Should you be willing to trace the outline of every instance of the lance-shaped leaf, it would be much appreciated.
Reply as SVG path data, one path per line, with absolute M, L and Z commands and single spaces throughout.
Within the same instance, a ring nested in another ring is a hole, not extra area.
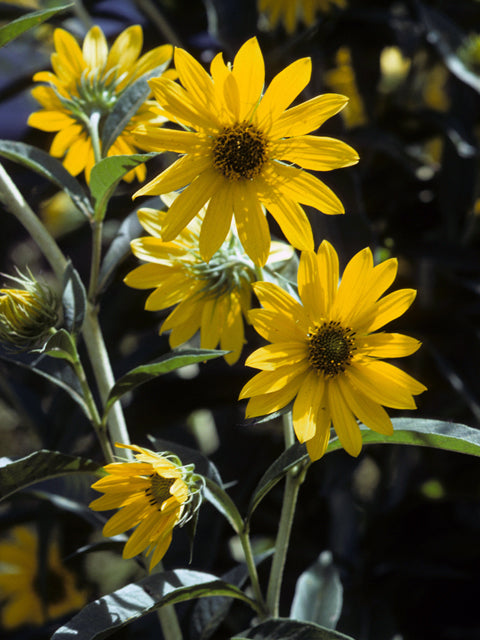
M 87 297 L 84 285 L 79 274 L 69 261 L 64 273 L 62 298 L 63 312 L 63 321 L 66 329 L 73 334 L 77 334 L 80 330 L 83 324 L 85 316 L 87 303 Z
M 394 431 L 391 436 L 382 435 L 372 431 L 361 425 L 363 443 L 367 445 L 372 444 L 401 444 L 427 447 L 477 456 L 480 456 L 480 431 L 462 424 L 438 420 L 407 418 L 398 418 L 392 420 Z M 330 442 L 327 449 L 327 453 L 343 448 L 336 436 Z
M 256 609 L 256 603 L 235 586 L 221 580 L 214 575 L 198 571 L 184 570 L 175 570 L 152 575 L 138 582 L 130 584 L 89 604 L 77 615 L 53 634 L 52 640 L 100 640 L 107 637 L 120 628 L 165 605 L 216 595 L 228 596 L 239 599 Z
M 102 465 L 89 459 L 82 458 L 78 456 L 67 455 L 59 452 L 44 450 L 40 450 L 22 458 L 14 461 L 8 458 L 0 458 L 0 500 L 15 492 L 33 484 L 56 477 L 81 472 L 95 473 L 102 468 Z
M 307 622 L 313 622 L 331 629 L 335 628 L 341 613 L 343 601 L 343 590 L 338 571 L 334 564 L 332 553 L 328 551 L 323 551 L 312 565 L 300 575 L 297 581 L 290 614 L 291 619 Z
M 265 496 L 286 474 L 288 471 L 297 465 L 306 465 L 310 460 L 305 444 L 295 443 L 280 455 L 264 474 L 257 485 L 253 493 L 249 506 L 247 519 L 250 519 L 254 511 Z
M 104 218 L 109 199 L 111 198 L 120 180 L 131 170 L 158 154 L 152 153 L 125 155 L 118 155 L 105 158 L 101 160 L 92 168 L 89 185 L 92 197 L 94 201 L 95 216 L 98 221 Z
M 63 329 L 60 329 L 53 334 L 48 340 L 41 351 L 42 354 L 57 358 L 66 360 L 71 363 L 77 362 L 77 351 L 71 335 Z
M 114 107 L 108 116 L 104 124 L 102 131 L 102 151 L 104 155 L 122 132 L 131 119 L 136 113 L 142 104 L 146 101 L 150 94 L 151 90 L 148 84 L 148 79 L 155 77 L 161 76 L 169 63 L 168 61 L 144 75 L 124 91 L 116 102 Z
M 353 638 L 341 633 L 315 624 L 300 622 L 288 619 L 277 618 L 269 620 L 253 627 L 231 638 L 231 640 L 354 640 Z
M 59 4 L 48 9 L 31 12 L 12 21 L 7 25 L 0 27 L 0 46 L 3 46 L 19 36 L 26 31 L 44 22 L 57 13 L 65 10 L 73 6 L 73 2 Z
M 201 362 L 222 356 L 227 352 L 220 350 L 192 349 L 182 349 L 184 350 L 173 351 L 148 364 L 137 367 L 126 374 L 117 381 L 111 390 L 105 406 L 105 416 L 116 401 L 123 395 L 136 387 L 149 381 L 159 376 L 188 365 Z
M 93 216 L 93 209 L 89 197 L 87 193 L 80 184 L 63 166 L 61 162 L 42 150 L 25 143 L 6 140 L 0 140 L 0 156 L 4 157 L 20 164 L 39 174 L 57 186 L 68 194 L 79 211 L 89 219 Z
M 204 496 L 227 520 L 238 535 L 243 529 L 243 521 L 239 512 L 234 502 L 221 486 L 209 478 L 205 478 L 205 483 Z

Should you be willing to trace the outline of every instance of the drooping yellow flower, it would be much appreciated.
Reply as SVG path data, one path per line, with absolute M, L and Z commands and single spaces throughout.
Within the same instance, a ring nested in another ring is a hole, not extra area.
M 132 253 L 148 263 L 138 267 L 128 274 L 124 281 L 129 286 L 140 289 L 155 288 L 146 301 L 145 308 L 150 311 L 156 311 L 175 306 L 161 326 L 160 333 L 171 330 L 169 338 L 170 346 L 174 348 L 187 341 L 199 330 L 201 348 L 214 349 L 219 345 L 222 350 L 230 351 L 224 356 L 227 364 L 234 364 L 240 356 L 244 341 L 244 320 L 251 306 L 251 285 L 257 278 L 254 264 L 244 254 L 235 234 L 229 233 L 227 239 L 207 264 L 200 256 L 200 233 L 204 210 L 185 227 L 173 242 L 163 242 L 160 237 L 162 227 L 167 212 L 151 209 L 141 209 L 138 214 L 141 225 L 152 235 L 131 241 Z M 293 248 L 280 242 L 273 242 L 266 266 L 279 267 L 293 256 Z
M 193 474 L 193 465 L 182 467 L 178 458 L 170 454 L 159 454 L 139 446 L 117 444 L 116 446 L 133 450 L 137 461 L 113 463 L 106 465 L 104 469 L 107 475 L 93 484 L 92 488 L 105 494 L 88 505 L 96 511 L 119 509 L 106 523 L 103 529 L 104 536 L 114 536 L 136 527 L 124 547 L 123 558 L 131 558 L 145 550 L 147 554 L 151 554 L 150 570 L 161 561 L 171 542 L 173 527 L 183 525 L 192 515 L 193 510 L 198 507 L 200 495 L 198 477 Z
M 123 92 L 143 75 L 168 62 L 172 55 L 172 46 L 162 45 L 139 57 L 143 46 L 143 33 L 140 26 L 135 25 L 128 28 L 119 35 L 109 50 L 106 39 L 100 27 L 94 26 L 86 34 L 82 49 L 71 34 L 60 28 L 54 31 L 55 52 L 50 56 L 53 72 L 45 71 L 36 73 L 32 79 L 48 84 L 33 88 L 32 94 L 43 108 L 29 116 L 28 124 L 44 131 L 56 133 L 51 145 L 50 152 L 54 157 L 63 158 L 63 165 L 75 176 L 84 171 L 87 181 L 95 161 L 94 145 L 97 133 L 101 136 L 102 125 Z M 148 101 L 143 104 L 105 154 L 109 156 L 137 153 L 138 149 L 131 132 L 139 123 L 152 120 L 158 123 L 158 118 L 151 113 Z M 140 165 L 126 175 L 124 179 L 131 181 L 135 176 L 141 181 L 145 179 L 146 171 L 144 165 Z M 92 128 L 95 136 L 92 143 Z
M 413 354 L 421 345 L 418 341 L 403 334 L 376 332 L 380 328 L 406 311 L 415 298 L 415 290 L 403 289 L 381 296 L 394 280 L 397 270 L 397 259 L 389 259 L 374 267 L 371 250 L 366 248 L 355 255 L 346 266 L 340 285 L 338 257 L 333 247 L 325 240 L 316 252 L 302 252 L 297 276 L 300 302 L 273 283 L 258 283 L 253 287 L 264 309 L 250 311 L 250 318 L 255 329 L 271 343 L 257 350 L 247 358 L 246 364 L 261 370 L 242 389 L 240 398 L 250 397 L 246 411 L 247 417 L 266 415 L 279 410 L 294 400 L 292 412 L 294 430 L 300 442 L 305 442 L 311 458 L 315 460 L 323 455 L 328 444 L 332 424 L 345 450 L 352 455 L 358 455 L 363 445 L 356 418 L 373 430 L 383 434 L 392 434 L 392 423 L 383 406 L 399 409 L 412 409 L 416 407 L 413 397 L 426 389 L 422 384 L 382 358 L 397 358 Z
M 46 566 L 42 573 L 39 563 L 38 538 L 31 530 L 23 526 L 13 528 L 8 539 L 0 541 L 0 599 L 2 603 L 0 611 L 1 626 L 6 630 L 11 630 L 24 625 L 40 626 L 50 621 L 77 610 L 86 605 L 87 593 L 76 588 L 74 575 L 66 569 L 61 560 L 59 547 L 56 541 L 49 546 L 46 557 Z
M 138 128 L 137 139 L 144 149 L 156 151 L 173 151 L 183 155 L 166 170 L 138 191 L 134 195 L 159 195 L 184 188 L 169 210 L 162 228 L 162 240 L 173 240 L 206 203 L 207 206 L 200 237 L 200 252 L 207 263 L 225 241 L 234 214 L 240 240 L 246 252 L 257 266 L 264 266 L 269 255 L 270 233 L 265 214 L 265 208 L 274 216 L 290 244 L 299 249 L 314 249 L 311 227 L 302 205 L 309 205 L 329 214 L 343 213 L 344 209 L 338 198 L 320 179 L 303 169 L 322 171 L 353 165 L 358 161 L 358 154 L 344 142 L 327 137 L 308 135 L 345 106 L 348 98 L 334 94 L 325 94 L 293 107 L 288 108 L 311 79 L 311 59 L 303 58 L 289 65 L 273 79 L 263 95 L 265 69 L 263 57 L 256 38 L 251 38 L 239 49 L 232 66 L 226 65 L 220 53 L 211 61 L 210 76 L 193 57 L 182 49 L 175 49 L 174 62 L 182 85 L 165 78 L 150 80 L 154 96 L 161 106 L 158 112 L 189 130 L 181 131 L 145 125 Z
M 344 9 L 347 4 L 346 0 L 258 0 L 257 4 L 259 13 L 267 20 L 268 28 L 273 29 L 281 23 L 288 34 L 294 33 L 299 23 L 302 23 L 308 27 L 314 25 L 318 12 L 327 12 L 331 10 L 333 5 Z

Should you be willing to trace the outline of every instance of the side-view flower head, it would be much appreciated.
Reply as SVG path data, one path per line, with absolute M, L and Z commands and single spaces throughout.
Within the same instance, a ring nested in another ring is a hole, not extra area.
M 138 214 L 141 224 L 150 235 L 131 241 L 132 252 L 139 258 L 147 262 L 131 271 L 124 280 L 127 285 L 139 289 L 156 288 L 146 300 L 145 309 L 155 311 L 174 307 L 161 326 L 160 333 L 171 330 L 169 338 L 170 346 L 174 348 L 187 341 L 199 330 L 201 348 L 213 349 L 220 345 L 221 349 L 230 352 L 225 355 L 227 364 L 234 364 L 239 359 L 244 343 L 244 321 L 251 307 L 252 284 L 257 278 L 255 266 L 244 253 L 236 235 L 230 231 L 225 241 L 208 263 L 201 258 L 199 246 L 202 222 L 205 214 L 204 209 L 182 230 L 175 240 L 166 243 L 161 240 L 161 230 L 168 212 L 151 209 L 141 209 Z M 284 243 L 272 242 L 267 265 L 279 267 L 293 256 L 293 248 Z M 173 197 L 167 202 L 174 203 Z
M 258 10 L 267 21 L 268 27 L 272 29 L 282 24 L 288 34 L 294 33 L 299 23 L 303 23 L 307 27 L 314 25 L 318 12 L 329 12 L 333 7 L 345 8 L 347 4 L 347 0 L 257 0 Z
M 335 94 L 323 94 L 296 106 L 289 107 L 310 81 L 311 58 L 298 59 L 275 76 L 264 93 L 265 69 L 263 56 L 256 38 L 251 38 L 240 48 L 232 65 L 226 65 L 221 54 L 216 55 L 210 66 L 210 74 L 185 50 L 176 48 L 173 58 L 181 85 L 167 78 L 153 79 L 149 83 L 159 104 L 158 114 L 187 129 L 182 131 L 145 124 L 136 129 L 136 140 L 145 150 L 178 152 L 182 156 L 134 195 L 159 195 L 184 188 L 169 210 L 161 231 L 163 240 L 170 241 L 207 205 L 200 234 L 200 254 L 207 263 L 221 246 L 227 235 L 234 215 L 240 240 L 247 254 L 257 266 L 264 266 L 269 255 L 270 235 L 265 209 L 273 215 L 290 244 L 301 250 L 313 250 L 314 243 L 310 224 L 302 205 L 311 206 L 327 214 L 344 213 L 343 205 L 330 188 L 307 170 L 326 171 L 355 164 L 359 156 L 348 144 L 332 138 L 308 135 L 345 106 L 348 98 Z
M 261 370 L 242 389 L 240 398 L 250 397 L 246 411 L 247 417 L 266 415 L 284 408 L 293 400 L 292 416 L 295 433 L 300 442 L 305 442 L 312 461 L 318 459 L 326 452 L 332 424 L 342 445 L 349 454 L 357 457 L 362 447 L 362 438 L 357 419 L 373 430 L 390 436 L 393 429 L 391 420 L 384 408 L 416 409 L 413 396 L 424 392 L 425 386 L 392 364 L 384 362 L 383 358 L 400 358 L 414 353 L 420 346 L 420 341 L 402 334 L 376 331 L 406 311 L 414 300 L 416 293 L 414 289 L 401 289 L 381 297 L 396 278 L 397 260 L 392 258 L 374 266 L 371 250 L 367 248 L 356 254 L 347 265 L 339 285 L 339 263 L 337 254 L 331 244 L 324 240 L 316 252 L 302 252 L 298 272 L 299 302 L 275 284 L 260 282 L 253 286 L 263 308 L 249 312 L 254 327 L 270 344 L 255 351 L 246 359 L 246 364 Z
M 105 36 L 99 26 L 93 26 L 86 35 L 81 49 L 74 36 L 59 27 L 54 33 L 55 52 L 51 56 L 52 71 L 43 71 L 35 74 L 32 80 L 47 84 L 33 88 L 32 94 L 43 108 L 31 114 L 28 120 L 29 125 L 44 131 L 56 133 L 51 145 L 50 152 L 54 157 L 63 158 L 63 165 L 75 176 L 84 171 L 87 181 L 95 161 L 95 145 L 101 153 L 99 135 L 106 117 L 112 110 L 123 91 L 148 72 L 168 63 L 172 55 L 172 45 L 162 45 L 140 56 L 143 44 L 143 33 L 141 26 L 135 25 L 123 31 L 117 38 L 109 50 Z M 132 129 L 142 122 L 154 120 L 159 126 L 160 120 L 151 112 L 148 100 L 142 105 L 107 151 L 108 156 L 137 153 L 138 149 L 132 136 Z M 146 169 L 141 164 L 123 178 L 130 182 L 135 176 L 141 181 L 145 179 Z
M 135 445 L 123 445 L 117 443 L 117 447 L 127 448 L 135 452 L 136 462 L 118 462 L 105 465 L 104 470 L 107 475 L 93 484 L 92 488 L 105 494 L 88 505 L 95 511 L 119 509 L 106 523 L 103 529 L 104 536 L 114 536 L 136 527 L 124 547 L 123 558 L 132 558 L 143 551 L 150 556 L 150 570 L 161 561 L 171 543 L 173 528 L 185 524 L 200 505 L 202 484 L 199 476 L 193 474 L 193 465 L 182 466 L 177 457 L 171 454 L 157 453 Z

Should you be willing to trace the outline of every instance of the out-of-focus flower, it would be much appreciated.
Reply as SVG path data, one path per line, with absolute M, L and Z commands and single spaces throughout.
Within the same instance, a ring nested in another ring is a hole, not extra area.
M 396 46 L 384 47 L 381 52 L 379 61 L 380 65 L 380 73 L 379 90 L 383 93 L 389 93 L 394 91 L 405 82 L 411 67 L 411 59 L 403 55 L 401 49 Z
M 95 154 L 102 156 L 100 138 L 103 124 L 124 91 L 143 75 L 167 63 L 172 55 L 172 46 L 162 45 L 139 57 L 144 42 L 141 26 L 135 25 L 128 28 L 119 35 L 109 50 L 104 34 L 99 26 L 92 27 L 86 35 L 81 49 L 72 35 L 63 29 L 56 29 L 54 33 L 55 52 L 51 57 L 53 72 L 46 71 L 35 73 L 33 80 L 48 83 L 33 89 L 32 94 L 43 108 L 29 116 L 28 124 L 44 131 L 56 132 L 50 150 L 51 155 L 63 159 L 64 166 L 75 176 L 84 171 L 87 181 L 93 166 L 98 159 Z M 138 149 L 132 136 L 132 129 L 140 123 L 153 121 L 160 125 L 161 120 L 150 111 L 150 103 L 146 100 L 107 151 L 108 156 L 137 153 Z M 141 181 L 145 179 L 146 169 L 141 164 L 123 178 L 130 182 L 135 176 Z
M 470 70 L 480 76 L 480 34 L 476 33 L 469 35 L 456 52 L 458 56 Z
M 92 488 L 105 494 L 90 504 L 90 508 L 96 511 L 119 509 L 106 523 L 103 529 L 104 536 L 114 536 L 136 527 L 124 547 L 123 557 L 129 559 L 146 550 L 147 555 L 151 554 L 150 570 L 161 561 L 171 543 L 173 528 L 185 524 L 193 515 L 200 504 L 203 484 L 200 476 L 193 473 L 193 465 L 182 466 L 178 458 L 172 454 L 157 453 L 135 445 L 124 445 L 115 445 L 135 451 L 136 462 L 121 462 L 108 464 L 104 468 L 107 475 L 93 484 Z
M 334 91 L 346 95 L 350 100 L 341 114 L 347 128 L 359 126 L 366 124 L 367 118 L 364 107 L 363 101 L 358 90 L 354 70 L 352 64 L 350 49 L 347 47 L 340 47 L 336 54 L 336 68 L 332 69 L 325 74 L 325 83 Z
M 200 256 L 200 230 L 204 215 L 204 210 L 185 227 L 173 242 L 163 242 L 160 237 L 166 212 L 150 209 L 141 209 L 138 214 L 141 224 L 151 236 L 133 240 L 131 244 L 133 253 L 139 258 L 147 262 L 130 272 L 125 279 L 126 285 L 140 289 L 155 288 L 146 301 L 145 308 L 151 312 L 175 306 L 160 328 L 160 333 L 171 330 L 169 338 L 170 346 L 174 348 L 187 341 L 200 329 L 200 347 L 208 349 L 220 348 L 229 352 L 224 356 L 227 363 L 234 364 L 240 356 L 244 341 L 244 319 L 251 307 L 252 283 L 258 278 L 255 266 L 244 253 L 236 235 L 230 232 L 226 240 L 207 264 Z M 285 243 L 272 242 L 266 268 L 279 269 L 293 257 L 293 248 Z
M 299 23 L 302 23 L 308 27 L 313 25 L 319 12 L 325 13 L 331 11 L 333 7 L 341 8 L 345 8 L 347 4 L 346 0 L 257 0 L 258 11 L 266 22 L 269 29 L 273 29 L 281 23 L 288 34 L 294 33 Z
M 186 187 L 168 210 L 161 232 L 163 241 L 173 240 L 208 202 L 200 235 L 200 250 L 203 260 L 208 262 L 221 246 L 227 235 L 234 215 L 238 234 L 245 251 L 257 266 L 264 266 L 269 255 L 270 233 L 265 214 L 265 208 L 274 216 L 290 244 L 299 249 L 313 249 L 313 238 L 310 224 L 301 204 L 312 206 L 328 214 L 344 213 L 344 208 L 337 196 L 320 179 L 302 169 L 324 171 L 356 164 L 358 154 L 344 142 L 327 137 L 308 135 L 345 106 L 348 98 L 335 94 L 325 94 L 293 107 L 287 108 L 310 81 L 312 60 L 304 58 L 292 63 L 275 77 L 263 95 L 265 70 L 263 57 L 256 38 L 252 38 L 241 47 L 232 66 L 226 65 L 220 53 L 211 61 L 210 76 L 193 57 L 182 49 L 175 49 L 174 61 L 181 85 L 164 78 L 150 80 L 150 85 L 159 104 L 159 113 L 189 130 L 181 131 L 145 125 L 138 128 L 136 138 L 144 149 L 156 151 L 174 151 L 183 155 L 166 170 L 138 191 L 135 195 L 160 195 Z
M 40 567 L 39 559 L 38 538 L 31 530 L 23 526 L 12 528 L 9 539 L 0 540 L 0 599 L 2 603 L 0 611 L 1 624 L 4 630 L 11 630 L 24 625 L 40 626 L 50 621 L 77 610 L 84 606 L 87 600 L 87 593 L 77 588 L 74 575 L 66 569 L 61 560 L 59 547 L 56 541 L 51 544 L 46 552 L 45 568 Z
M 10 276 L 3 274 L 7 278 L 22 287 L 22 289 L 12 288 L 0 289 L 0 341 L 5 343 L 9 348 L 20 351 L 33 349 L 44 341 L 51 332 L 58 319 L 58 300 L 56 294 L 45 284 L 41 284 L 29 271 L 27 275 Z
M 381 297 L 394 280 L 397 270 L 397 259 L 389 259 L 374 267 L 371 250 L 367 248 L 356 254 L 346 266 L 340 285 L 338 257 L 333 247 L 325 240 L 316 252 L 303 252 L 299 263 L 298 288 L 301 302 L 293 298 L 277 285 L 269 283 L 258 283 L 253 286 L 264 309 L 250 311 L 250 318 L 255 329 L 271 343 L 250 355 L 245 364 L 262 370 L 242 388 L 240 398 L 250 397 L 246 412 L 248 418 L 276 412 L 294 400 L 292 412 L 294 429 L 299 442 L 305 442 L 312 461 L 320 458 L 328 445 L 332 423 L 345 450 L 352 455 L 358 455 L 363 444 L 357 418 L 372 430 L 388 435 L 392 433 L 392 423 L 383 406 L 399 409 L 412 409 L 416 407 L 413 396 L 425 391 L 424 385 L 391 364 L 384 362 L 382 358 L 397 358 L 413 354 L 421 346 L 418 341 L 403 334 L 376 332 L 382 326 L 403 314 L 413 301 L 416 293 L 413 289 L 402 289 Z
M 75 229 L 84 223 L 85 219 L 66 192 L 60 191 L 50 198 L 42 202 L 39 208 L 39 215 L 50 233 L 55 237 L 59 237 Z

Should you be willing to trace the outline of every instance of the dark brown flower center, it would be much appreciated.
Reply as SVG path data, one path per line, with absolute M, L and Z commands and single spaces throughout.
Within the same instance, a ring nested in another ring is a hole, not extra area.
M 149 501 L 152 506 L 156 506 L 159 510 L 162 504 L 171 496 L 170 489 L 175 482 L 175 478 L 166 478 L 155 474 L 150 475 L 151 485 L 145 492 Z
M 327 376 L 332 377 L 344 371 L 351 362 L 355 349 L 355 333 L 352 329 L 342 327 L 339 322 L 330 321 L 318 326 L 308 334 L 308 359 L 313 368 Z
M 213 145 L 213 163 L 215 168 L 225 177 L 230 180 L 252 179 L 258 176 L 267 159 L 267 144 L 264 135 L 254 125 L 243 122 L 225 128 L 216 138 Z

